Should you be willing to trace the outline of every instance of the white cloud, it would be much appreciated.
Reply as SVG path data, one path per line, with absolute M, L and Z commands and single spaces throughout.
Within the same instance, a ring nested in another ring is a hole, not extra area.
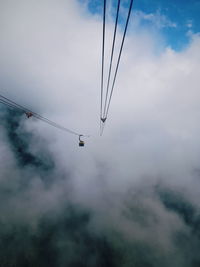
M 139 23 L 144 22 L 144 21 L 152 23 L 152 25 L 159 29 L 164 28 L 176 28 L 177 26 L 177 24 L 169 19 L 166 15 L 162 14 L 159 10 L 155 13 L 146 13 L 142 11 L 136 11 L 134 12 L 136 20 L 139 20 Z
M 199 135 L 200 129 L 199 118 L 200 110 L 199 101 L 200 95 L 199 90 L 200 38 L 196 34 L 189 45 L 183 52 L 176 52 L 168 48 L 161 53 L 155 55 L 155 47 L 160 47 L 151 31 L 140 34 L 130 32 L 124 48 L 122 59 L 105 131 L 103 137 L 98 137 L 100 96 L 101 49 L 102 23 L 100 18 L 91 16 L 74 1 L 17 1 L 0 1 L 0 29 L 1 33 L 0 52 L 0 77 L 1 93 L 53 120 L 72 129 L 91 134 L 84 149 L 80 149 L 77 145 L 77 138 L 58 131 L 40 122 L 26 121 L 24 127 L 47 140 L 55 159 L 57 168 L 62 170 L 66 173 L 70 170 L 74 192 L 73 201 L 98 210 L 105 220 L 111 220 L 115 209 L 120 213 L 114 214 L 119 220 L 125 204 L 117 201 L 118 207 L 109 196 L 120 196 L 124 199 L 129 189 L 149 183 L 153 185 L 159 180 L 173 187 L 180 186 L 192 193 L 192 198 L 198 206 L 199 184 L 196 178 L 192 174 L 193 170 L 199 167 L 200 150 Z M 171 223 L 184 227 L 175 214 L 169 214 L 154 196 L 145 199 L 143 205 L 147 205 L 153 211 L 154 206 L 159 219 L 159 228 L 164 227 L 167 236 L 169 229 L 161 217 L 166 216 Z M 153 22 L 158 28 L 177 26 L 159 13 L 154 15 L 138 12 L 137 17 Z M 64 194 L 63 184 L 58 183 L 52 190 L 55 199 Z M 35 197 L 37 191 L 44 193 L 40 182 L 34 184 L 31 196 Z M 44 201 L 44 206 L 53 201 L 51 196 L 48 192 L 37 201 Z M 30 143 L 30 148 L 38 145 Z M 112 24 L 107 31 L 111 32 Z M 120 224 L 127 224 L 126 220 Z
M 187 28 L 189 28 L 189 29 L 193 27 L 193 21 L 192 20 L 188 20 L 186 24 Z

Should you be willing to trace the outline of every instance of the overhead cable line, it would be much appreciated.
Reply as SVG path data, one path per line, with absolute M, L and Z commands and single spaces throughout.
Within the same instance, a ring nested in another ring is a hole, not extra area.
M 1 103 L 8 106 L 12 108 L 15 108 L 24 112 L 27 114 L 30 114 L 30 116 L 33 116 L 38 119 L 49 124 L 50 125 L 56 128 L 64 131 L 69 133 L 80 137 L 81 136 L 89 137 L 89 136 L 78 133 L 60 125 L 38 114 L 34 112 L 29 109 L 26 108 L 7 98 L 2 95 L 0 95 L 0 103 Z
M 51 125 L 60 129 L 62 129 L 72 134 L 80 136 L 79 135 L 79 134 L 73 131 L 71 131 L 71 130 L 59 125 L 58 124 L 54 122 L 49 120 L 50 119 L 45 118 L 38 114 L 24 107 L 9 99 L 1 95 L 0 96 L 0 97 L 4 99 L 4 102 L 8 101 L 6 102 L 11 105 L 12 105 L 12 107 L 20 109 L 26 113 L 27 112 L 31 113 L 32 115 L 38 119 L 39 119 L 50 124 Z
M 112 48 L 110 62 L 108 78 L 107 83 L 107 87 L 105 100 L 103 116 L 103 117 L 101 118 L 106 119 L 105 114 L 106 114 L 106 110 L 108 95 L 109 88 L 110 82 L 111 73 L 113 58 L 115 46 L 115 41 L 116 37 L 117 27 L 119 15 L 120 4 L 121 0 L 118 0 L 117 10 L 115 24 L 114 32 L 113 37 Z
M 108 104 L 106 111 L 105 116 L 107 119 L 109 109 L 114 88 L 117 75 L 120 61 L 122 52 L 125 39 L 127 31 L 127 29 L 129 21 L 132 8 L 133 2 L 133 0 L 131 0 L 130 4 L 127 18 L 125 27 L 123 36 L 121 45 L 119 54 L 116 67 L 113 81 L 111 89 L 111 91 Z
M 117 12 L 116 16 L 114 33 L 113 38 L 112 49 L 110 63 L 109 71 L 108 76 L 107 87 L 105 100 L 105 104 L 103 110 L 103 117 L 101 117 L 101 120 L 103 124 L 100 128 L 101 129 L 100 134 L 101 136 L 103 134 L 104 128 L 108 114 L 112 97 L 115 84 L 118 72 L 120 62 L 123 48 L 129 22 L 132 8 L 133 4 L 133 0 L 130 0 L 130 4 L 129 6 L 128 13 L 126 21 L 123 35 L 120 48 L 118 57 L 116 62 L 116 67 L 114 72 L 112 84 L 111 88 L 110 93 L 109 92 L 110 82 L 112 70 L 113 57 L 114 55 L 115 43 L 117 28 L 117 26 L 119 18 L 120 0 L 118 0 Z
M 11 108 L 18 108 L 16 107 L 13 105 L 12 105 L 5 101 L 1 99 L 0 98 L 0 103 L 5 105 Z M 21 109 L 20 108 L 20 110 L 21 110 Z
M 103 95 L 104 79 L 104 64 L 105 48 L 105 28 L 106 12 L 106 0 L 104 0 L 103 15 L 103 34 L 102 51 L 102 60 L 101 65 L 102 63 L 101 74 L 101 96 L 100 113 L 100 133 L 101 131 L 102 120 L 103 102 Z

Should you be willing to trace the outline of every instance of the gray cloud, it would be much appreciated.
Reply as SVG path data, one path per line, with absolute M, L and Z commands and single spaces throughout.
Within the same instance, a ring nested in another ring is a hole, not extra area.
M 0 52 L 0 75 L 1 93 L 45 116 L 72 129 L 91 134 L 83 151 L 77 145 L 77 139 L 34 119 L 27 120 L 24 114 L 1 107 L 0 112 L 1 121 L 0 144 L 0 225 L 0 266 L 158 266 L 191 267 L 199 265 L 199 155 L 199 90 L 199 35 L 192 35 L 190 44 L 185 50 L 178 53 L 168 48 L 164 48 L 156 41 L 161 38 L 150 32 L 130 31 L 125 47 L 107 124 L 103 138 L 97 136 L 98 129 L 101 32 L 101 18 L 90 15 L 85 7 L 75 1 L 21 1 L 2 1 L 0 3 L 0 29 L 1 33 Z M 113 28 L 110 22 L 108 32 Z

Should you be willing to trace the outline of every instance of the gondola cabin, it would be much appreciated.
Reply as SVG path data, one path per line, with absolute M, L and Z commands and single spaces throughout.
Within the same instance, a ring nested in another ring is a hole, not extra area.
M 82 147 L 84 146 L 84 141 L 80 140 L 82 141 L 79 141 L 79 146 Z
M 79 145 L 80 147 L 84 147 L 84 141 L 80 139 L 82 135 L 80 135 L 79 138 Z
M 31 112 L 25 112 L 25 113 L 28 119 L 29 118 L 33 116 L 33 113 Z

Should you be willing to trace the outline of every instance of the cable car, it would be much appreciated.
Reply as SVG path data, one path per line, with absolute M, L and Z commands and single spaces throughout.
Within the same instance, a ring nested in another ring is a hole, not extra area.
M 31 112 L 25 112 L 25 113 L 28 119 L 29 118 L 33 116 L 33 113 Z
M 84 142 L 85 141 L 81 140 L 81 136 L 83 135 L 79 135 L 79 145 L 80 147 L 84 147 Z
M 106 118 L 101 118 L 101 121 L 104 123 L 105 122 L 107 118 L 105 117 Z

